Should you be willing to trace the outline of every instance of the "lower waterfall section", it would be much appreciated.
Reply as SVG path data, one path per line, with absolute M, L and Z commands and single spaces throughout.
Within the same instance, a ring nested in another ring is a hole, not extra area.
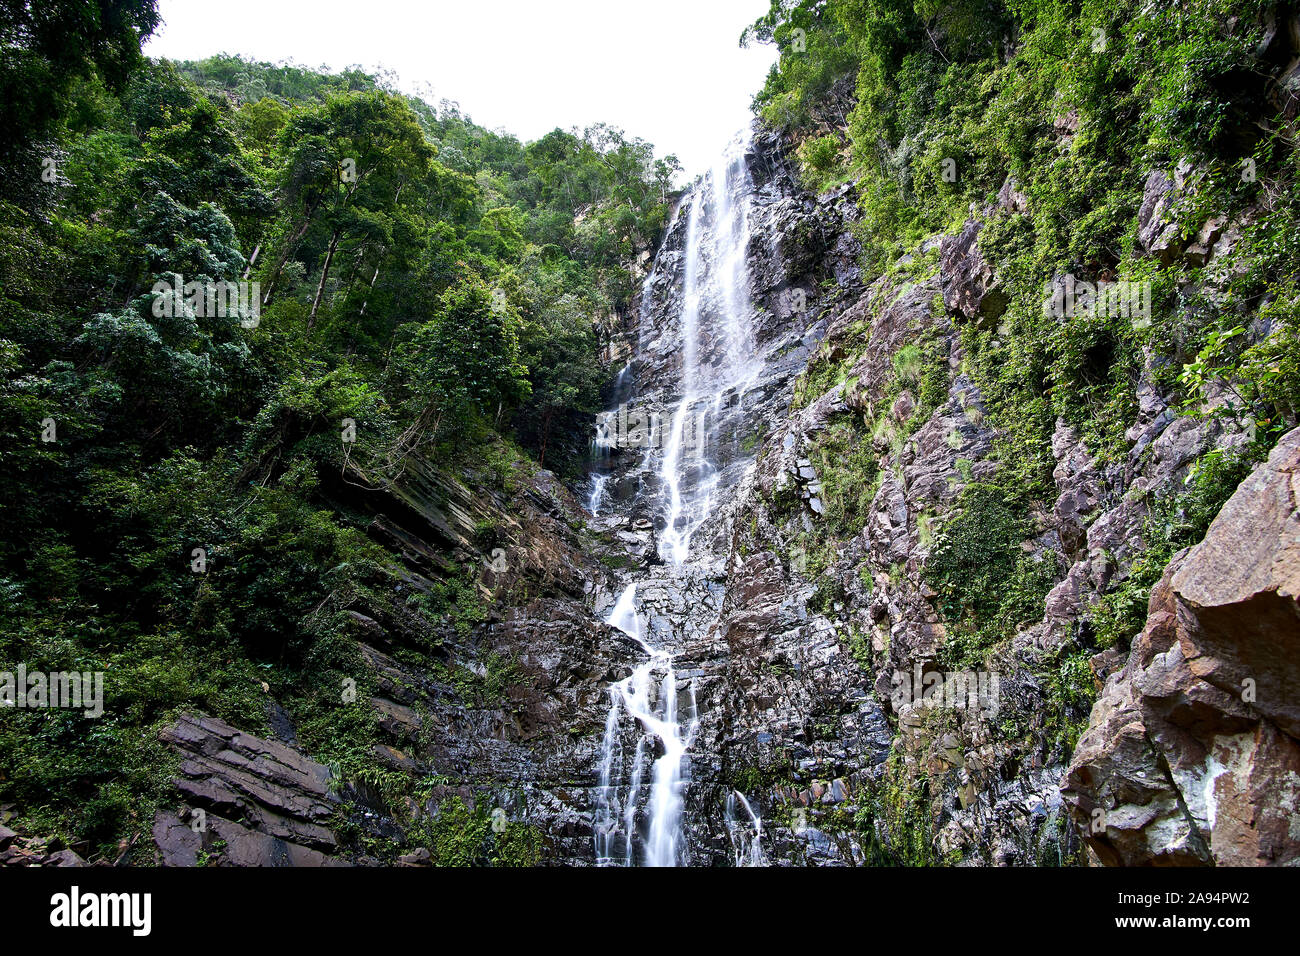
M 610 687 L 611 702 L 602 743 L 599 802 L 595 828 L 597 865 L 633 864 L 639 808 L 645 815 L 642 863 L 647 866 L 673 866 L 681 862 L 680 838 L 684 780 L 683 771 L 684 758 L 695 729 L 697 718 L 693 691 L 688 698 L 688 713 L 680 714 L 677 678 L 671 654 L 645 643 L 636 604 L 636 583 L 626 587 L 607 622 L 639 642 L 648 657 L 628 677 Z M 620 736 L 625 717 L 638 734 L 626 787 L 621 789 L 615 780 L 615 769 L 621 769 Z M 643 787 L 647 753 L 659 749 L 651 764 L 648 794 Z
M 739 867 L 760 867 L 767 866 L 768 862 L 762 846 L 762 822 L 743 793 L 734 789 L 727 797 L 725 817 L 729 836 L 732 844 L 735 865 Z

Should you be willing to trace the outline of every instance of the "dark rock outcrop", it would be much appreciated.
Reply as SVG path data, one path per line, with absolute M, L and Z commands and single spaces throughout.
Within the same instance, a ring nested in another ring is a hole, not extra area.
M 223 842 L 217 858 L 232 865 L 267 866 L 324 866 L 340 847 L 329 825 L 341 804 L 336 781 L 329 769 L 284 745 L 244 733 L 222 721 L 207 717 L 185 716 L 162 733 L 162 739 L 183 756 L 175 786 L 186 805 L 184 823 L 178 813 L 161 811 L 154 820 L 153 835 L 164 865 L 195 865 L 200 855 Z

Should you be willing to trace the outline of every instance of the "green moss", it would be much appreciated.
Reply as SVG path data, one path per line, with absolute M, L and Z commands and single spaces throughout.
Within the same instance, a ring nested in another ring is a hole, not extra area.
M 808 598 L 807 605 L 808 610 L 816 614 L 830 614 L 836 604 L 842 604 L 846 599 L 846 592 L 838 577 L 822 574 L 816 578 L 817 583 L 813 594 Z
M 919 867 L 949 865 L 958 861 L 942 857 L 934 848 L 934 828 L 929 781 L 925 775 L 906 766 L 899 752 L 895 751 L 890 755 L 881 778 L 863 794 L 852 824 L 861 835 L 867 866 L 896 866 Z
M 434 582 L 430 588 L 421 592 L 413 599 L 412 604 L 422 614 L 432 620 L 441 620 L 449 624 L 458 636 L 465 637 L 487 617 L 487 600 L 477 587 L 477 574 L 475 569 L 470 568 L 464 571 Z
M 846 636 L 846 640 L 849 650 L 855 661 L 862 670 L 869 674 L 874 673 L 874 664 L 870 639 L 856 627 L 850 626 Z
M 1090 662 L 1092 655 L 1091 651 L 1081 651 L 1065 656 L 1049 675 L 1047 682 L 1047 700 L 1044 737 L 1050 744 L 1058 744 L 1067 755 L 1073 752 L 1079 738 L 1087 728 L 1092 705 L 1097 697 Z
M 462 798 L 457 796 L 443 800 L 431 814 L 424 814 L 407 830 L 408 845 L 428 848 L 434 866 L 451 867 L 488 866 L 519 867 L 535 866 L 540 861 L 544 845 L 543 835 L 536 825 L 511 821 L 495 825 L 486 800 L 478 800 L 471 811 Z
M 434 669 L 440 678 L 454 687 L 459 697 L 466 706 L 477 708 L 499 707 L 507 703 L 507 693 L 510 688 L 522 683 L 523 675 L 516 658 L 508 658 L 496 653 L 488 653 L 482 661 L 483 674 L 463 664 L 435 664 Z
M 819 496 L 825 509 L 821 519 L 823 530 L 841 539 L 860 533 L 870 512 L 870 506 L 880 484 L 879 460 L 859 419 L 845 416 L 816 435 L 808 454 L 822 487 Z

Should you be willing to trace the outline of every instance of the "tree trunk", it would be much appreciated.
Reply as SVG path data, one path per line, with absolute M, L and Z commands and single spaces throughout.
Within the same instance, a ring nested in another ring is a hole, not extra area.
M 339 237 L 339 233 L 336 229 L 332 235 L 322 270 L 321 278 L 314 298 L 307 325 L 307 332 L 311 331 L 316 318 L 327 280 L 334 254 L 336 250 Z
M 381 246 L 375 269 L 370 282 L 367 294 L 360 311 L 360 315 L 364 316 L 368 302 L 369 294 L 373 291 L 382 263 L 386 250 Z M 394 203 L 395 207 L 399 200 L 405 184 L 405 179 L 399 183 L 395 193 Z
M 301 240 L 306 234 L 312 222 L 312 218 L 319 203 L 317 200 L 308 208 L 303 222 L 286 244 L 269 278 L 267 291 L 263 298 L 263 305 L 267 304 L 278 280 L 280 274 L 288 258 Z
M 368 302 L 368 296 L 373 290 L 381 267 L 377 264 L 370 282 L 367 297 L 363 302 L 360 312 L 360 316 L 364 316 Z
M 255 247 L 251 256 L 241 277 L 243 280 L 247 280 L 252 269 L 255 264 L 262 247 L 259 242 Z

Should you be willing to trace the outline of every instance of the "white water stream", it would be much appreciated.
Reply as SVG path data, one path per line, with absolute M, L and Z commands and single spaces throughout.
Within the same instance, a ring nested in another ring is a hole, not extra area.
M 682 358 L 677 403 L 657 470 L 660 483 L 658 552 L 670 569 L 690 569 L 692 538 L 712 513 L 719 491 L 720 470 L 707 456 L 721 421 L 723 395 L 743 391 L 757 376 L 751 329 L 753 314 L 746 261 L 753 187 L 745 160 L 749 132 L 735 139 L 713 169 L 696 184 L 689 197 L 680 329 Z M 597 864 L 671 866 L 687 863 L 683 814 L 688 750 L 699 724 L 692 681 L 680 692 L 672 653 L 646 640 L 635 580 L 624 589 L 606 620 L 638 642 L 647 655 L 630 676 L 612 685 L 601 755 L 600 779 L 594 823 Z M 761 822 L 740 794 L 752 836 L 746 842 L 744 857 L 761 860 Z M 630 755 L 623 744 L 624 717 L 640 729 Z M 595 514 L 603 498 L 604 480 L 593 479 L 589 509 Z M 689 704 L 681 714 L 679 696 Z

